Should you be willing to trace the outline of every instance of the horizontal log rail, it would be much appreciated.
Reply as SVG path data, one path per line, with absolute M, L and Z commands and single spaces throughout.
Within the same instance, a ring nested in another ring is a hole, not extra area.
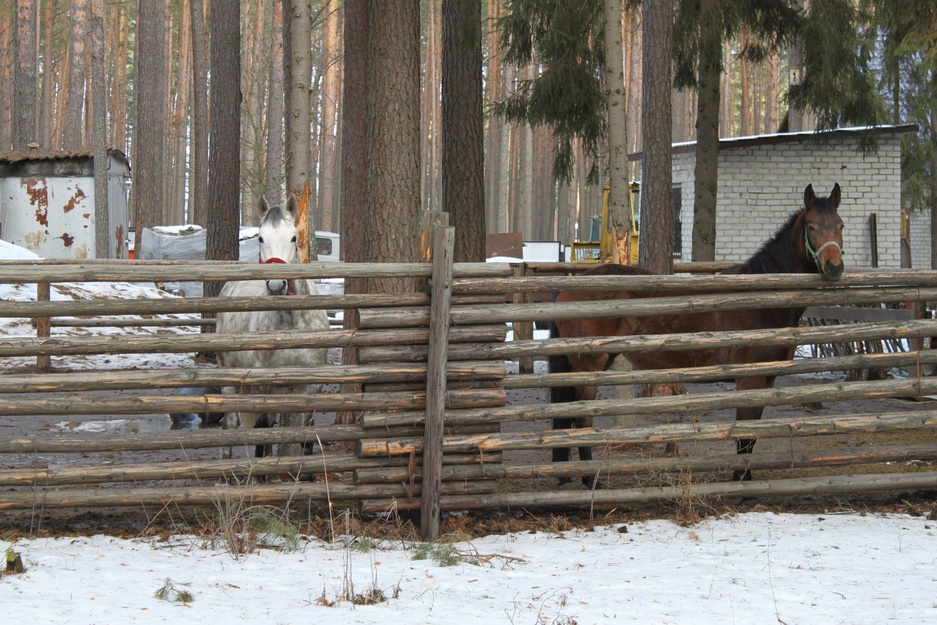
M 440 507 L 446 510 L 466 510 L 484 508 L 592 505 L 617 505 L 681 500 L 688 497 L 708 499 L 798 496 L 811 495 L 821 496 L 901 490 L 924 490 L 937 488 L 937 472 L 922 473 L 833 476 L 740 482 L 723 482 L 673 486 L 651 486 L 639 488 L 568 491 L 536 491 L 440 497 Z M 363 513 L 374 513 L 387 510 L 378 506 L 362 507 Z
M 457 360 L 499 359 L 514 360 L 526 356 L 541 357 L 582 352 L 609 353 L 673 351 L 763 345 L 783 345 L 792 346 L 853 341 L 896 340 L 937 336 L 937 320 L 920 320 L 915 321 L 879 322 L 849 325 L 848 332 L 841 326 L 804 327 L 748 331 L 708 332 L 618 337 L 600 337 L 576 339 L 522 340 L 503 343 L 469 344 L 450 345 L 449 358 Z M 418 345 L 391 347 L 376 345 L 360 349 L 362 360 L 371 363 L 394 361 L 417 361 L 425 358 L 425 348 Z
M 55 318 L 50 320 L 51 327 L 78 327 L 82 328 L 115 327 L 188 327 L 215 326 L 216 319 L 191 317 L 187 318 L 129 318 Z
M 176 505 L 208 506 L 225 504 L 231 502 L 243 502 L 247 505 L 266 505 L 315 502 L 325 504 L 331 501 L 353 501 L 365 498 L 396 498 L 404 501 L 419 497 L 420 489 L 416 484 L 411 489 L 399 484 L 387 484 L 364 486 L 332 482 L 323 483 L 293 482 L 284 484 L 179 486 L 102 489 L 98 488 L 88 489 L 73 488 L 57 490 L 42 489 L 0 492 L 0 511 L 96 507 L 139 506 L 154 506 L 161 508 L 170 502 Z M 478 495 L 491 492 L 497 487 L 492 483 L 442 483 L 442 495 L 469 494 Z
M 937 350 L 878 354 L 862 354 L 825 358 L 812 358 L 789 361 L 778 361 L 749 364 L 733 364 L 673 369 L 618 371 L 611 370 L 585 373 L 523 374 L 507 376 L 501 383 L 506 390 L 526 388 L 545 388 L 561 386 L 588 386 L 635 385 L 667 383 L 698 383 L 750 377 L 794 375 L 865 369 L 908 367 L 913 374 L 923 365 L 937 364 Z
M 699 275 L 688 276 L 672 275 L 584 276 L 536 276 L 493 278 L 458 278 L 453 281 L 453 293 L 458 294 L 556 292 L 565 290 L 588 291 L 649 291 L 664 292 L 676 290 L 706 291 L 710 290 L 747 291 L 814 289 L 826 291 L 862 287 L 937 287 L 937 274 L 932 272 L 910 271 L 884 271 L 873 273 L 846 273 L 835 283 L 824 281 L 818 274 Z
M 937 425 L 937 411 L 912 411 L 907 413 L 805 417 L 800 419 L 764 419 L 756 421 L 742 421 L 670 424 L 662 426 L 610 428 L 588 428 L 531 432 L 508 432 L 463 436 L 447 436 L 443 444 L 444 452 L 455 453 L 524 450 L 559 447 L 614 445 L 730 440 L 748 438 L 785 438 L 853 433 L 877 433 L 889 431 L 932 428 Z M 363 457 L 381 457 L 419 453 L 422 446 L 422 438 L 383 438 L 358 441 L 356 452 Z
M 427 344 L 429 332 L 428 328 L 376 329 L 371 330 L 335 329 L 310 332 L 258 332 L 247 335 L 217 334 L 195 334 L 164 336 L 109 336 L 87 337 L 0 337 L 0 356 L 74 355 L 106 353 L 112 354 L 210 352 L 264 349 L 325 348 L 334 347 L 359 347 L 371 345 L 388 345 Z M 503 340 L 506 334 L 505 327 L 485 325 L 453 328 L 450 334 L 450 342 L 476 341 L 481 342 Z
M 519 405 L 446 411 L 447 425 L 489 424 L 563 418 L 622 416 L 661 413 L 687 413 L 746 407 L 791 405 L 863 399 L 919 398 L 937 392 L 937 378 L 884 380 L 866 382 L 844 382 L 824 384 L 814 386 L 702 393 L 663 397 L 645 397 L 629 399 L 604 399 L 544 405 Z M 365 429 L 419 425 L 424 416 L 416 410 L 395 413 L 364 415 L 359 423 Z
M 755 454 L 718 454 L 695 457 L 674 456 L 666 457 L 610 457 L 589 461 L 549 462 L 525 464 L 493 463 L 448 465 L 443 468 L 442 476 L 445 481 L 561 478 L 587 476 L 605 477 L 619 475 L 656 476 L 661 474 L 705 473 L 753 470 L 769 470 L 853 466 L 874 463 L 937 460 L 937 442 L 930 444 L 919 444 L 903 446 L 865 446 L 846 449 L 824 450 L 794 450 L 787 452 L 759 452 Z M 399 482 L 410 478 L 408 467 L 402 463 L 395 465 L 387 463 L 375 467 L 362 466 L 354 470 L 354 482 L 363 484 Z M 421 479 L 421 469 L 418 464 L 415 473 L 416 478 Z
M 426 403 L 426 391 L 422 390 L 377 393 L 261 394 L 208 394 L 196 396 L 152 395 L 94 397 L 92 402 L 87 395 L 63 395 L 8 399 L 0 404 L 0 416 L 56 415 L 165 414 L 195 412 L 240 412 L 259 413 L 276 412 L 301 413 L 376 410 L 414 410 L 424 408 Z M 506 403 L 504 389 L 452 389 L 447 392 L 447 406 L 453 408 L 464 407 L 501 406 Z
M 180 430 L 161 433 L 133 434 L 78 434 L 74 433 L 54 434 L 47 433 L 25 436 L 0 437 L 0 453 L 30 454 L 35 453 L 80 453 L 199 449 L 221 447 L 245 447 L 289 443 L 332 443 L 346 441 L 356 441 L 364 435 L 359 425 L 331 425 L 306 427 L 282 427 L 246 430 L 242 429 L 221 430 L 217 429 Z M 396 434 L 414 436 L 423 432 L 421 427 L 389 431 Z
M 0 302 L 0 317 L 19 318 L 66 316 L 71 317 L 113 315 L 144 315 L 193 314 L 271 310 L 346 309 L 364 307 L 371 308 L 409 306 L 429 306 L 429 297 L 423 293 L 405 293 L 400 294 L 324 295 L 311 295 L 244 297 L 138 299 L 120 299 L 49 301 Z
M 408 277 L 431 278 L 431 265 L 426 263 L 352 263 L 314 262 L 302 264 L 286 264 L 266 265 L 257 263 L 230 261 L 83 261 L 47 260 L 42 261 L 0 261 L 0 284 L 50 282 L 48 283 L 104 281 L 153 282 L 182 281 L 213 281 L 300 278 L 314 279 L 333 278 Z M 461 263 L 454 266 L 454 277 L 483 276 L 509 276 L 512 272 L 511 265 L 506 263 Z
M 851 289 L 747 292 L 743 294 L 710 294 L 559 303 L 499 304 L 452 306 L 451 321 L 456 325 L 484 323 L 577 319 L 682 315 L 702 312 L 805 307 L 820 305 L 921 301 L 937 299 L 937 288 L 923 287 L 871 287 Z M 428 308 L 420 306 L 401 308 L 388 308 L 371 311 L 361 311 L 360 327 L 388 326 L 409 327 L 427 325 L 429 316 Z
M 411 364 L 331 365 L 266 369 L 212 368 L 173 370 L 119 371 L 100 371 L 42 374 L 0 374 L 0 393 L 72 392 L 138 389 L 142 390 L 193 387 L 229 386 L 242 384 L 253 385 L 274 385 L 412 382 L 425 382 L 427 369 L 426 364 L 415 363 Z M 447 381 L 468 381 L 501 380 L 507 375 L 504 363 L 485 361 L 460 361 L 447 363 Z

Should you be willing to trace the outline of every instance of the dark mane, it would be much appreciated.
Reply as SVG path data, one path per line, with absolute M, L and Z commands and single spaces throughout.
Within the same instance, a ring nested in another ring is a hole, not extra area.
M 769 240 L 750 258 L 738 268 L 738 273 L 764 274 L 769 273 L 795 273 L 795 261 L 792 244 L 794 226 L 802 211 L 797 211 L 790 216 L 773 237 Z
M 286 210 L 283 206 L 278 205 L 274 206 L 270 206 L 262 222 L 269 223 L 272 225 L 276 225 L 284 221 L 292 221 L 292 217 L 288 215 Z

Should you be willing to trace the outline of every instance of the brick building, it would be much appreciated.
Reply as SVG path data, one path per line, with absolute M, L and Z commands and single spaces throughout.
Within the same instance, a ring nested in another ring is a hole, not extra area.
M 828 195 L 836 182 L 842 188 L 842 201 L 839 212 L 845 223 L 844 249 L 847 266 L 862 267 L 900 268 L 901 264 L 901 135 L 916 131 L 916 125 L 879 127 L 874 129 L 842 129 L 823 134 L 825 140 L 819 143 L 814 132 L 795 133 L 724 139 L 720 142 L 717 223 L 716 260 L 736 262 L 747 259 L 782 225 L 790 214 L 801 208 L 804 189 L 810 183 L 819 197 Z M 695 142 L 673 145 L 674 210 L 679 218 L 675 224 L 676 251 L 686 260 L 691 260 L 694 192 Z M 877 153 L 866 156 L 858 148 L 861 137 L 874 132 L 878 141 Z M 913 255 L 917 267 L 921 250 L 915 249 Z M 877 246 L 877 263 L 873 255 Z M 929 244 L 925 253 L 929 260 Z

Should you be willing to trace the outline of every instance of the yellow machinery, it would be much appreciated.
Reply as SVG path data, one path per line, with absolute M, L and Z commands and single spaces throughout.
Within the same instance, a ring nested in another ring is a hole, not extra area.
M 640 213 L 640 182 L 631 182 L 629 186 L 629 201 L 631 213 L 630 229 L 619 234 L 609 217 L 609 208 L 608 204 L 610 187 L 605 185 L 603 192 L 602 215 L 593 217 L 589 241 L 574 241 L 571 245 L 571 259 L 575 262 L 618 262 L 622 264 L 637 264 L 639 249 L 638 247 L 639 232 L 635 209 L 636 203 Z

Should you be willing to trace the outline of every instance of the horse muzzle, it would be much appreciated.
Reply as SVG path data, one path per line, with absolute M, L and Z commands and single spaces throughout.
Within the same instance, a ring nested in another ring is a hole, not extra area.
M 291 290 L 289 286 L 289 280 L 281 279 L 266 280 L 266 286 L 267 290 L 270 295 L 278 295 L 291 294 Z
M 844 263 L 841 259 L 838 264 L 828 260 L 824 262 L 821 273 L 821 277 L 825 281 L 831 282 L 838 281 L 841 277 L 844 271 Z

